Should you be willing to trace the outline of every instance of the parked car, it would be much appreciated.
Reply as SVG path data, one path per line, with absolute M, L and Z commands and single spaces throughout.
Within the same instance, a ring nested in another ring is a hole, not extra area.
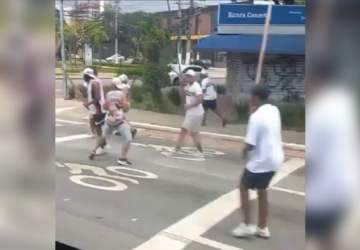
M 106 61 L 113 63 L 117 62 L 116 61 L 116 58 L 118 58 L 118 62 L 120 63 L 124 61 L 125 61 L 125 57 L 121 55 L 117 54 L 115 54 L 111 56 L 107 58 L 106 57 Z
M 207 59 L 201 59 L 203 60 L 198 60 L 194 61 L 194 63 L 192 64 L 200 66 L 206 69 L 209 69 L 212 65 L 211 60 Z
M 183 74 L 187 72 L 187 71 L 191 69 L 195 71 L 197 75 L 197 79 L 200 80 L 200 74 L 203 69 L 203 67 L 196 65 L 180 65 L 180 67 L 179 68 L 179 64 L 171 64 L 169 65 L 170 69 L 169 75 L 171 84 L 174 85 L 179 85 L 180 82 L 179 78 L 179 74 L 180 76 L 179 70 L 181 70 L 181 74 Z

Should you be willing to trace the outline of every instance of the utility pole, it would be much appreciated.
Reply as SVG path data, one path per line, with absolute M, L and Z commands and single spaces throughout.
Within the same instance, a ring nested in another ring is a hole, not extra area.
M 181 0 L 178 0 L 178 21 L 179 19 L 178 28 L 177 46 L 177 56 L 179 67 L 179 75 L 181 72 L 180 66 L 182 63 L 182 43 L 181 39 L 182 31 L 182 7 Z
M 194 0 L 190 0 L 190 6 L 188 11 L 187 22 L 187 36 L 186 53 L 186 60 L 185 64 L 190 64 L 191 58 L 191 53 L 192 45 L 191 41 L 192 29 L 192 18 L 194 13 L 194 9 L 195 5 Z
M 118 52 L 118 33 L 119 35 L 118 28 L 118 17 L 119 7 L 118 9 L 119 5 L 119 0 L 116 0 L 115 17 L 115 63 L 117 64 L 119 63 Z
M 65 90 L 64 99 L 69 99 L 69 94 L 67 81 L 66 64 L 65 52 L 64 29 L 64 10 L 63 1 L 65 0 L 61 0 L 60 3 L 60 23 L 61 49 L 62 67 L 63 79 L 63 83 Z
M 262 72 L 264 61 L 267 44 L 268 39 L 268 35 L 271 21 L 272 15 L 272 4 L 270 3 L 268 4 L 267 15 L 265 21 L 264 29 L 261 47 L 259 57 L 256 75 L 256 79 L 255 83 L 256 85 L 260 84 L 261 80 Z

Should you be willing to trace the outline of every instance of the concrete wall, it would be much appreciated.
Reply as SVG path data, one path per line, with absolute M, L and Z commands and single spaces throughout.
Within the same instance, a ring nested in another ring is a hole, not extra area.
M 267 55 L 264 65 L 262 77 L 262 83 L 265 83 L 271 91 L 271 99 L 277 102 L 284 102 L 286 103 L 299 101 L 300 102 L 304 102 L 304 87 L 305 65 L 305 56 L 271 55 Z M 252 86 L 254 86 L 256 74 L 257 62 L 258 58 L 253 54 L 244 54 L 228 53 L 227 58 L 227 89 L 228 91 L 236 102 L 242 101 L 246 101 L 249 95 L 248 94 Z

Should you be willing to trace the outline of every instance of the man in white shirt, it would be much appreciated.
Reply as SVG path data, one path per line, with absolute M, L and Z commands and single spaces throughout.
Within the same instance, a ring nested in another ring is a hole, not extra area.
M 222 126 L 225 127 L 227 123 L 227 121 L 217 109 L 217 94 L 215 86 L 212 82 L 211 84 L 211 79 L 210 79 L 207 71 L 202 69 L 201 74 L 201 79 L 202 77 L 201 85 L 203 90 L 204 96 L 203 106 L 205 111 L 202 125 L 206 127 L 206 119 L 209 108 L 210 109 L 222 120 Z
M 235 237 L 244 237 L 256 234 L 257 235 L 264 238 L 270 238 L 270 232 L 267 223 L 268 210 L 267 189 L 273 177 L 280 167 L 284 159 L 284 155 L 282 146 L 281 129 L 281 120 L 280 113 L 277 107 L 267 103 L 269 93 L 265 86 L 258 85 L 253 88 L 251 94 L 250 102 L 253 112 L 250 117 L 246 137 L 246 144 L 244 150 L 243 155 L 247 160 L 246 168 L 241 179 L 240 186 L 240 196 L 244 221 L 236 228 L 232 232 Z M 258 226 L 256 227 L 250 224 L 249 193 L 249 189 L 257 190 L 259 205 L 259 211 Z
M 203 150 L 200 139 L 200 130 L 204 114 L 204 110 L 202 105 L 203 99 L 203 93 L 202 89 L 200 85 L 196 80 L 196 73 L 192 70 L 188 70 L 184 75 L 184 77 L 181 88 L 181 92 L 185 94 L 186 98 L 185 109 L 186 110 L 185 119 L 181 128 L 181 132 L 178 139 L 177 145 L 175 149 L 175 153 L 180 151 L 184 141 L 187 134 L 189 134 L 193 140 L 195 145 L 198 150 L 200 154 L 198 155 L 203 156 Z

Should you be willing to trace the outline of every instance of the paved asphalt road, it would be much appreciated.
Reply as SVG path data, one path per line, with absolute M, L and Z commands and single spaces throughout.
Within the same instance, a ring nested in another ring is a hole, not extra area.
M 273 188 L 270 192 L 270 228 L 272 232 L 272 238 L 268 240 L 253 238 L 247 240 L 235 239 L 229 233 L 238 223 L 239 215 L 236 209 L 238 202 L 238 193 L 235 189 L 244 166 L 240 159 L 239 150 L 227 147 L 226 142 L 206 143 L 207 153 L 205 161 L 200 160 L 193 149 L 189 149 L 182 159 L 169 158 L 161 154 L 172 148 L 174 135 L 163 133 L 153 133 L 149 131 L 140 131 L 128 157 L 134 162 L 131 168 L 120 168 L 115 162 L 120 145 L 117 137 L 114 137 L 106 154 L 92 161 L 88 160 L 88 154 L 94 143 L 94 139 L 87 136 L 88 129 L 83 116 L 75 120 L 66 120 L 67 114 L 72 112 L 71 108 L 57 107 L 56 140 L 57 206 L 57 241 L 85 250 L 200 250 L 212 250 L 216 249 L 231 250 L 297 250 L 304 249 L 304 193 L 305 179 L 302 159 L 289 158 L 282 170 L 275 179 Z

